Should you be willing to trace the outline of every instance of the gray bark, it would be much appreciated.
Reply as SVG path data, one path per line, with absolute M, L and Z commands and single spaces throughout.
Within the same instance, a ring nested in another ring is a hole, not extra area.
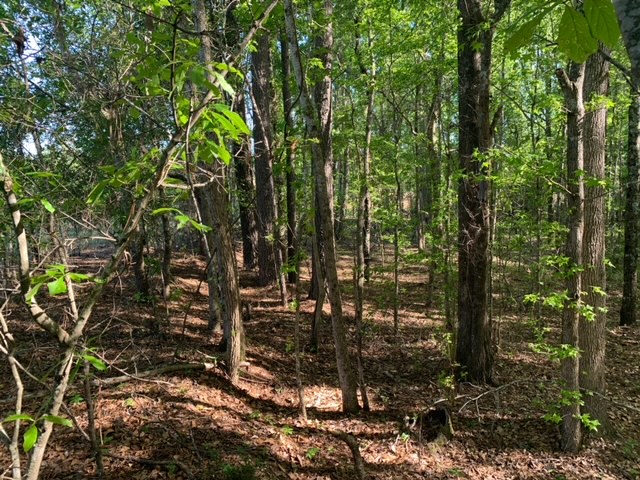
M 359 407 L 356 391 L 356 385 L 348 349 L 342 309 L 342 302 L 336 262 L 336 252 L 333 225 L 333 212 L 331 178 L 331 140 L 331 70 L 333 35 L 331 21 L 327 22 L 323 37 L 323 62 L 328 73 L 321 82 L 324 86 L 320 112 L 315 113 L 306 83 L 298 44 L 292 0 L 284 0 L 285 10 L 286 28 L 292 55 L 292 65 L 301 95 L 300 100 L 308 137 L 311 142 L 312 156 L 315 169 L 315 186 L 318 202 L 317 209 L 320 214 L 323 230 L 326 235 L 323 242 L 324 259 L 329 300 L 331 305 L 333 334 L 336 352 L 336 359 L 339 381 L 342 393 L 342 406 L 344 412 L 358 411 Z M 324 12 L 327 19 L 331 19 L 333 6 L 331 0 L 324 0 Z
M 566 255 L 570 261 L 566 275 L 566 285 L 568 300 L 564 308 L 562 325 L 561 344 L 577 349 L 579 342 L 579 308 L 581 304 L 582 278 L 580 270 L 583 265 L 584 199 L 584 189 L 582 173 L 584 166 L 584 154 L 583 133 L 585 109 L 583 101 L 584 64 L 572 64 L 569 75 L 561 68 L 556 72 L 565 96 L 565 106 L 567 113 L 567 179 L 569 222 L 569 230 L 566 246 Z M 576 400 L 562 407 L 561 448 L 565 451 L 576 453 L 580 448 L 582 440 L 580 416 L 580 405 Z M 573 393 L 579 393 L 580 364 L 578 356 L 568 356 L 561 359 L 562 377 L 564 382 L 563 390 Z
M 606 333 L 606 309 L 605 228 L 605 203 L 606 195 L 605 186 L 592 181 L 585 185 L 583 254 L 584 265 L 583 280 L 584 301 L 592 308 L 595 317 L 592 321 L 582 317 L 580 321 L 579 347 L 581 351 L 580 360 L 580 390 L 586 392 L 583 411 L 599 421 L 602 426 L 597 430 L 600 434 L 605 431 L 607 422 L 607 412 L 605 370 Z M 586 177 L 591 180 L 605 182 L 606 135 L 607 113 L 606 103 L 597 100 L 608 94 L 609 84 L 609 63 L 601 53 L 596 53 L 589 58 L 586 64 L 583 96 L 585 105 L 590 105 L 585 114 L 584 129 L 584 166 Z

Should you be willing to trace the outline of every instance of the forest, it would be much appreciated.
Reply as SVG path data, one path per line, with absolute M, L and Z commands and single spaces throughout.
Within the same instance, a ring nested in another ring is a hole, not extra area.
M 634 0 L 5 0 L 0 10 L 0 479 L 316 479 L 640 479 L 640 340 L 637 288 L 640 229 L 640 5 Z

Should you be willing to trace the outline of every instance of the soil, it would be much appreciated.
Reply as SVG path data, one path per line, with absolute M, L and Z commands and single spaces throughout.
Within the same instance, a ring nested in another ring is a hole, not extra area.
M 640 337 L 638 328 L 615 327 L 618 297 L 610 295 L 608 342 L 608 395 L 611 400 L 609 428 L 605 437 L 589 435 L 584 449 L 575 456 L 558 451 L 559 428 L 543 418 L 559 400 L 559 365 L 531 346 L 536 340 L 534 324 L 549 326 L 548 339 L 558 339 L 559 315 L 549 311 L 540 319 L 503 291 L 494 298 L 494 313 L 499 341 L 495 386 L 460 383 L 455 390 L 449 388 L 451 367 L 447 354 L 447 333 L 440 292 L 426 308 L 425 266 L 403 266 L 399 335 L 393 335 L 392 269 L 377 263 L 365 293 L 367 299 L 363 357 L 370 411 L 352 415 L 342 415 L 327 304 L 318 353 L 306 348 L 315 301 L 306 299 L 308 272 L 304 269 L 300 328 L 302 377 L 308 420 L 301 419 L 295 375 L 295 316 L 291 308 L 280 306 L 278 288 L 257 288 L 255 273 L 241 271 L 242 299 L 251 309 L 246 324 L 247 362 L 238 385 L 230 385 L 217 346 L 221 338 L 207 331 L 208 297 L 202 258 L 180 257 L 175 263 L 171 301 L 151 301 L 134 295 L 133 279 L 124 274 L 113 283 L 97 308 L 86 337 L 86 346 L 110 366 L 105 371 L 94 370 L 93 390 L 98 435 L 104 450 L 104 479 L 269 479 L 314 480 L 358 478 L 351 449 L 341 434 L 350 434 L 358 443 L 367 479 L 640 479 Z M 90 446 L 80 430 L 88 431 L 81 370 L 66 398 L 64 414 L 73 418 L 77 428 L 55 427 L 42 472 L 41 479 L 73 479 L 98 478 Z M 41 415 L 57 354 L 57 345 L 29 321 L 20 306 L 13 306 L 8 316 L 23 366 L 45 383 L 25 379 L 27 390 L 24 412 Z M 448 409 L 454 434 L 429 443 L 414 420 L 435 407 Z M 15 390 L 6 362 L 0 364 L 0 418 L 12 414 Z M 345 313 L 354 339 L 351 257 L 341 258 Z M 72 258 L 77 271 L 96 272 L 105 253 Z M 66 316 L 63 300 L 46 300 L 58 319 Z M 7 450 L 0 452 L 0 474 L 10 475 Z M 142 373 L 164 365 L 175 370 L 143 377 Z M 104 384 L 101 380 L 130 374 L 120 383 Z M 527 289 L 513 280 L 509 291 Z

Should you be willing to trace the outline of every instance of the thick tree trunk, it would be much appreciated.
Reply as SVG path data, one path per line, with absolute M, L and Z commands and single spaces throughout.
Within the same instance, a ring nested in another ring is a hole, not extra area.
M 620 325 L 633 325 L 637 318 L 637 303 L 636 299 L 638 256 L 638 245 L 640 221 L 640 208 L 639 199 L 640 177 L 639 173 L 640 163 L 640 83 L 631 92 L 631 102 L 628 112 L 628 131 L 626 192 L 624 219 L 624 232 L 623 294 L 620 318 Z
M 353 412 L 359 409 L 356 388 L 356 384 L 349 353 L 343 316 L 341 295 L 337 269 L 335 241 L 333 226 L 333 208 L 331 178 L 331 134 L 332 122 L 331 99 L 331 70 L 333 39 L 333 33 L 331 20 L 333 7 L 331 0 L 324 0 L 324 12 L 326 22 L 322 39 L 322 59 L 327 73 L 321 81 L 322 87 L 318 87 L 317 92 L 321 94 L 320 111 L 317 118 L 306 86 L 298 44 L 292 0 L 285 0 L 285 13 L 287 34 L 291 48 L 293 67 L 301 95 L 300 99 L 308 137 L 311 141 L 313 162 L 315 167 L 315 185 L 318 203 L 317 207 L 325 236 L 323 244 L 324 259 L 329 300 L 331 305 L 333 334 L 336 353 L 336 359 L 339 381 L 342 393 L 342 406 L 344 412 Z
M 564 307 L 561 338 L 561 343 L 571 349 L 577 349 L 579 345 L 579 327 L 582 285 L 584 217 L 584 188 L 583 184 L 584 154 L 583 134 L 585 110 L 583 100 L 584 64 L 572 64 L 568 76 L 562 68 L 556 72 L 565 96 L 565 108 L 567 112 L 567 179 L 569 226 L 566 248 L 566 255 L 570 261 L 566 275 L 566 286 L 568 299 Z M 561 442 L 562 449 L 569 452 L 576 452 L 580 449 L 582 438 L 579 399 L 572 397 L 580 394 L 580 355 L 567 355 L 561 359 L 562 376 L 564 381 L 563 390 L 569 395 L 568 400 L 562 409 Z
M 640 86 L 640 9 L 636 0 L 613 0 L 621 29 L 623 40 L 631 62 L 631 74 L 636 87 Z
M 271 109 L 272 90 L 271 85 L 272 72 L 270 46 L 270 36 L 264 31 L 257 40 L 256 51 L 252 53 L 252 90 L 254 103 L 253 108 L 253 130 L 255 157 L 256 200 L 258 231 L 258 272 L 259 284 L 264 286 L 275 283 L 278 279 L 275 251 L 277 247 L 275 243 L 276 209 L 276 201 L 273 171 L 273 133 Z
M 495 1 L 495 12 L 491 18 L 485 18 L 484 12 L 486 5 L 482 0 L 458 0 L 458 8 L 462 22 L 458 28 L 459 130 L 459 161 L 462 174 L 458 187 L 458 327 L 456 359 L 461 368 L 471 380 L 492 382 L 494 355 L 492 340 L 492 327 L 489 309 L 490 235 L 490 185 L 485 159 L 477 155 L 487 152 L 491 145 L 490 84 L 492 56 L 492 45 L 495 25 L 504 14 L 510 1 Z M 482 47 L 476 46 L 479 41 Z
M 607 423 L 607 407 L 605 386 L 606 316 L 605 225 L 605 209 L 606 191 L 600 182 L 605 182 L 606 133 L 607 113 L 606 103 L 598 100 L 608 94 L 609 82 L 609 63 L 601 53 L 596 53 L 589 58 L 585 67 L 583 102 L 592 106 L 585 112 L 584 131 L 584 166 L 586 177 L 591 181 L 585 186 L 584 217 L 583 260 L 585 267 L 582 277 L 582 287 L 585 303 L 593 309 L 593 320 L 581 316 L 580 325 L 579 346 L 581 351 L 580 358 L 580 390 L 585 393 L 583 411 L 601 423 L 598 433 L 605 432 Z

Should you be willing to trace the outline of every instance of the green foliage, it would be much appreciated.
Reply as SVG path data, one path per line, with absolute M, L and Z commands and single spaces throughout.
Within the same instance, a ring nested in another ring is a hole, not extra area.
M 67 285 L 64 277 L 68 275 L 70 282 L 79 283 L 92 279 L 89 275 L 72 272 L 69 272 L 66 265 L 58 264 L 53 264 L 48 267 L 44 274 L 31 277 L 31 287 L 26 297 L 28 302 L 37 295 L 42 286 L 46 284 L 48 289 L 49 295 L 54 296 L 67 293 Z
M 90 363 L 95 369 L 99 371 L 103 371 L 107 369 L 107 366 L 105 362 L 101 359 L 89 354 L 84 354 L 80 357 Z
M 212 230 L 210 227 L 198 222 L 182 212 L 178 208 L 164 207 L 163 208 L 159 208 L 152 211 L 152 215 L 163 215 L 171 213 L 174 213 L 174 219 L 178 222 L 177 229 L 181 229 L 187 227 L 185 226 L 190 226 L 200 232 L 208 232 Z
M 13 414 L 4 418 L 1 423 L 20 422 L 29 422 L 29 425 L 24 432 L 23 437 L 23 449 L 25 453 L 30 451 L 35 445 L 38 440 L 40 433 L 37 423 L 41 421 L 46 421 L 54 424 L 68 427 L 72 427 L 73 425 L 72 421 L 63 417 L 45 414 L 36 419 L 27 414 Z
M 289 425 L 286 425 L 281 428 L 281 431 L 284 435 L 289 436 L 294 434 L 294 429 L 293 427 Z
M 254 465 L 246 463 L 248 464 L 235 465 L 225 464 L 222 469 L 223 477 L 226 480 L 255 480 L 256 476 L 256 470 Z
M 587 19 L 580 13 L 570 6 L 566 6 L 563 13 L 558 29 L 558 36 L 557 40 L 559 49 L 566 54 L 570 58 L 579 63 L 583 63 L 593 53 L 597 50 L 598 45 L 597 40 L 591 36 Z
M 317 447 L 312 447 L 307 450 L 305 454 L 306 458 L 312 461 L 317 457 L 321 450 Z

